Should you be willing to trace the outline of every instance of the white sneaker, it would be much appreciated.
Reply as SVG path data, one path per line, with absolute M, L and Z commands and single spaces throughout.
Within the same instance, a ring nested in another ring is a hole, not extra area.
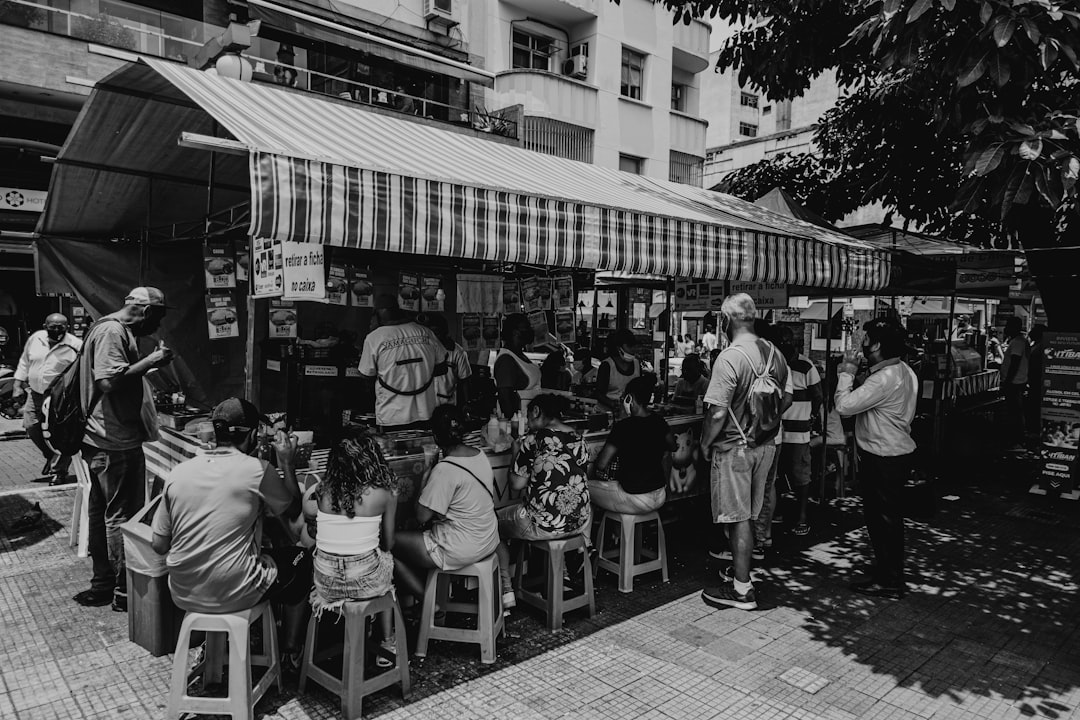
M 516 596 L 513 590 L 503 592 L 502 597 L 502 602 L 504 607 L 504 611 L 507 611 L 512 608 L 516 607 Z
M 715 559 L 725 561 L 733 561 L 733 556 L 731 550 L 724 550 L 720 551 L 709 551 L 709 556 Z

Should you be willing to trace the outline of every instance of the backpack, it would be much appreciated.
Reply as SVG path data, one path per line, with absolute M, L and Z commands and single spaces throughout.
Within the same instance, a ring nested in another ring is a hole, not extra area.
M 79 351 L 74 361 L 50 383 L 44 394 L 42 406 L 42 433 L 46 443 L 57 453 L 64 456 L 70 456 L 78 454 L 82 447 L 87 422 L 101 396 L 100 392 L 94 389 L 88 406 L 84 412 L 81 400 L 81 360 L 86 343 Z M 87 341 L 93 329 L 109 319 L 104 319 L 90 327 L 86 336 Z
M 742 354 L 750 364 L 755 376 L 751 382 L 748 394 L 748 407 L 751 419 L 749 429 L 743 430 L 730 406 L 729 413 L 745 444 L 750 447 L 757 447 L 775 439 L 781 423 L 784 392 L 771 372 L 773 368 L 776 349 L 771 343 L 766 342 L 769 348 L 769 355 L 760 370 L 754 367 L 753 359 L 739 346 L 732 346 L 732 349 Z

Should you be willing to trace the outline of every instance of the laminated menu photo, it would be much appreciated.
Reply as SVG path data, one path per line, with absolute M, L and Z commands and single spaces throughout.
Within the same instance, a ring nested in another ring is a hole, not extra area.
M 230 292 L 221 292 L 209 291 L 205 299 L 208 327 L 208 335 L 210 340 L 214 340 L 239 337 L 238 315 L 235 302 Z
M 480 315 L 475 313 L 468 313 L 461 316 L 461 335 L 464 348 L 468 351 L 471 351 L 483 349 L 484 345 L 482 334 L 483 330 Z
M 343 306 L 348 304 L 349 289 L 348 274 L 348 268 L 340 264 L 330 264 L 328 271 L 328 277 L 326 291 L 326 300 L 328 304 Z
M 572 277 L 567 276 L 554 278 L 554 309 L 573 311 L 575 308 L 573 282 Z
M 425 312 L 441 312 L 444 310 L 445 298 L 445 294 L 442 288 L 442 278 L 438 276 L 424 276 L 421 290 L 422 308 Z
M 521 290 L 520 283 L 515 280 L 506 280 L 503 284 L 503 312 L 506 314 L 518 313 L 522 311 L 521 294 Z
M 297 337 L 297 315 L 295 305 L 292 301 L 272 300 L 270 305 L 269 318 L 268 337 L 272 339 L 289 339 Z
M 419 300 L 420 296 L 419 279 L 415 273 L 400 273 L 399 290 L 399 305 L 401 309 L 416 312 L 419 308 Z
M 499 317 L 495 315 L 484 315 L 481 319 L 482 330 L 481 332 L 483 349 L 498 349 L 500 345 L 501 331 Z
M 355 307 L 367 307 L 369 308 L 374 306 L 374 293 L 375 287 L 369 270 L 361 268 L 352 268 L 350 278 L 350 285 L 351 305 Z
M 207 289 L 230 289 L 236 287 L 236 265 L 233 255 L 232 246 L 211 244 L 203 247 L 205 284 Z

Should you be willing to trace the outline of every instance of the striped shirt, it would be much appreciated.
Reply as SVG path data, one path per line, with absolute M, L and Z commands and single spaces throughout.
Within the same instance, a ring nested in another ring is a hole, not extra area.
M 812 400 L 813 396 L 821 397 L 821 378 L 815 365 L 804 355 L 800 355 L 789 363 L 789 367 L 793 390 L 793 403 L 783 415 L 783 442 L 793 444 L 806 444 L 810 442 L 810 436 L 812 409 Z

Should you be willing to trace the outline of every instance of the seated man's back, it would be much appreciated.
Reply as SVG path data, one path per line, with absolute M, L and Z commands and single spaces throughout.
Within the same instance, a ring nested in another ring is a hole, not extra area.
M 167 559 L 172 594 L 177 606 L 188 611 L 216 613 L 236 612 L 256 605 L 274 582 L 277 572 L 260 554 L 261 524 L 265 508 L 275 515 L 283 514 L 293 499 L 278 471 L 267 463 L 244 454 L 232 446 L 208 451 L 175 467 L 167 480 L 160 506 L 153 521 L 153 533 L 172 537 Z

